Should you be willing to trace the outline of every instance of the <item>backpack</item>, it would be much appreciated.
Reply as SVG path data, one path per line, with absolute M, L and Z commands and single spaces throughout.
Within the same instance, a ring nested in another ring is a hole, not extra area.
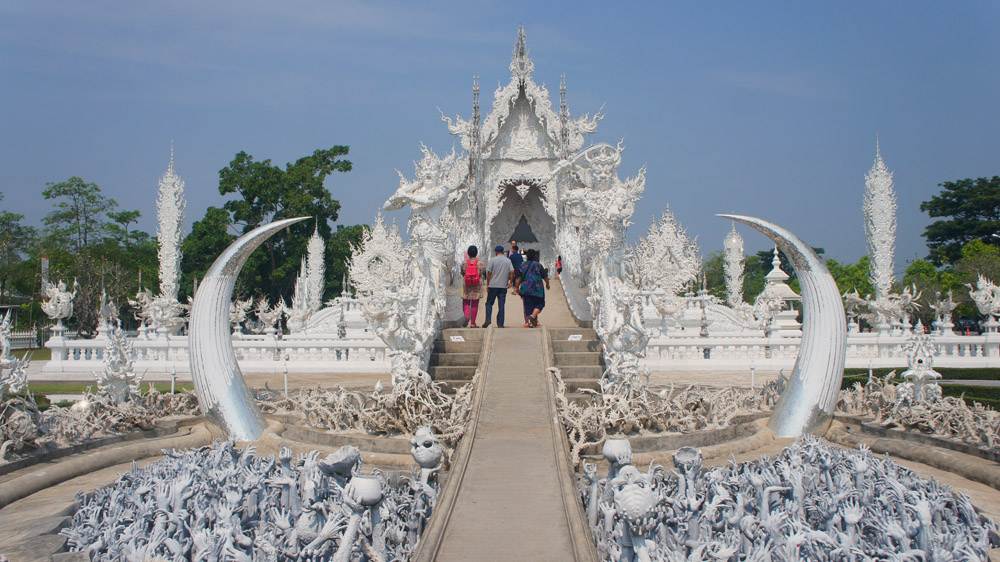
M 479 261 L 478 259 L 474 261 L 467 260 L 464 282 L 465 286 L 478 286 L 480 283 L 480 275 L 478 267 Z

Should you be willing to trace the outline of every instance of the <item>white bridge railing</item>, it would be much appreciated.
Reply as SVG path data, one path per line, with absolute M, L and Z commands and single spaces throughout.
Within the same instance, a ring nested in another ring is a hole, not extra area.
M 287 336 L 280 338 L 263 335 L 244 335 L 233 338 L 233 346 L 241 369 L 246 373 L 281 373 L 287 368 L 290 373 L 389 373 L 388 347 L 379 338 L 347 339 L 343 340 L 328 336 Z M 187 336 L 160 336 L 147 339 L 141 337 L 133 339 L 136 371 L 151 374 L 168 374 L 189 375 L 190 371 Z M 103 370 L 106 341 L 102 336 L 92 339 L 51 338 L 46 344 L 52 351 L 52 359 L 44 364 L 42 371 L 46 373 L 86 373 Z
M 801 337 L 680 337 L 674 336 L 651 339 L 648 345 L 644 364 L 652 371 L 745 370 L 752 368 L 764 370 L 792 369 L 798 355 Z M 935 367 L 964 367 L 975 368 L 1000 367 L 1000 334 L 991 333 L 978 336 L 943 335 L 934 337 L 932 341 L 937 350 L 934 361 Z M 907 361 L 905 350 L 907 339 L 904 335 L 853 334 L 848 336 L 846 366 L 856 368 L 905 366 Z

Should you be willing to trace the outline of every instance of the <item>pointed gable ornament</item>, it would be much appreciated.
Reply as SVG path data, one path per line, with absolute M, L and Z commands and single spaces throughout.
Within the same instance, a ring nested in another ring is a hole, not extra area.
M 529 56 L 529 52 L 526 46 L 524 26 L 519 26 L 518 38 L 514 48 L 512 60 L 509 68 L 513 75 L 522 82 L 529 76 L 534 69 L 534 65 Z

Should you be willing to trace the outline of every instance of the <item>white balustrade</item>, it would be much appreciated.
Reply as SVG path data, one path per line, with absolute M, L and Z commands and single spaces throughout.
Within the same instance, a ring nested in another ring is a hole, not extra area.
M 286 367 L 290 372 L 333 373 L 389 373 L 389 363 L 386 345 L 378 338 L 342 339 L 318 336 L 277 338 L 267 335 L 245 335 L 233 339 L 233 345 L 241 370 L 245 373 L 282 373 Z M 155 375 L 176 372 L 182 376 L 190 373 L 187 336 L 154 336 L 148 338 L 138 337 L 133 340 L 136 371 Z M 52 360 L 44 363 L 43 372 L 86 373 L 102 369 L 106 342 L 103 338 L 83 339 L 52 338 L 45 345 L 52 349 Z
M 798 355 L 801 338 L 797 337 L 660 337 L 649 340 L 644 365 L 653 371 L 746 370 L 752 365 L 761 370 L 791 370 Z M 938 350 L 934 362 L 935 367 L 958 367 L 975 368 L 1000 367 L 1000 338 L 997 333 L 977 336 L 961 336 L 955 335 L 937 336 L 932 340 Z M 880 336 L 876 334 L 857 334 L 848 336 L 846 366 L 854 368 L 881 367 L 900 367 L 906 365 L 905 347 L 907 340 L 905 335 Z

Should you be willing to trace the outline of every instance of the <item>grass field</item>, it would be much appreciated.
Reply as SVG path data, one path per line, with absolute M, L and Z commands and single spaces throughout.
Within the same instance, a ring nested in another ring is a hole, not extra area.
M 976 402 L 1000 411 L 1000 387 L 990 387 L 950 384 L 941 384 L 943 396 L 961 397 L 969 404 Z M 942 382 L 949 380 L 1000 380 L 1000 369 L 993 368 L 981 369 L 953 368 L 938 368 L 934 370 L 942 375 Z M 845 370 L 842 388 L 847 389 L 859 382 L 863 384 L 867 382 L 868 376 L 868 369 L 851 368 Z M 894 370 L 898 374 L 893 380 L 895 385 L 906 381 L 897 376 L 908 368 L 904 366 L 895 368 L 884 368 L 872 369 L 873 375 L 882 379 Z
M 28 350 L 24 349 L 14 350 L 13 355 L 21 359 L 27 352 L 31 352 L 31 361 L 46 361 L 51 360 L 51 350 L 47 348 L 39 348 Z

